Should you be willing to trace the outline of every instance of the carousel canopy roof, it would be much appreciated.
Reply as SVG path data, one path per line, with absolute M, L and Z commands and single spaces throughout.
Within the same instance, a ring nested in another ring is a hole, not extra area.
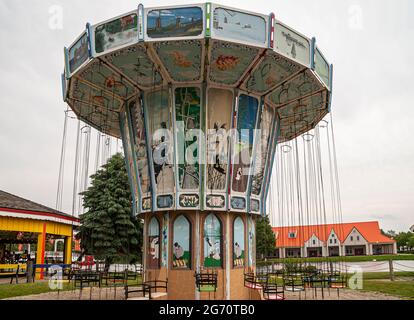
M 288 141 L 310 130 L 329 112 L 332 87 L 332 68 L 316 45 L 316 41 L 301 34 L 277 20 L 273 14 L 264 15 L 210 3 L 181 6 L 146 8 L 141 4 L 136 10 L 94 25 L 87 24 L 86 30 L 65 50 L 65 71 L 62 79 L 64 99 L 82 120 L 101 131 L 120 138 L 119 113 L 126 100 L 142 92 L 175 86 L 206 85 L 233 89 L 262 98 L 268 104 L 277 109 L 280 120 L 280 131 L 279 142 Z

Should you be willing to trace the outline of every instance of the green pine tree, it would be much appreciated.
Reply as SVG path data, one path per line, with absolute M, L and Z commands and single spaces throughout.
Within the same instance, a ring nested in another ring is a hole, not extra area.
M 111 158 L 107 164 L 102 167 L 97 173 L 91 176 L 91 185 L 88 190 L 82 193 L 84 206 L 87 211 L 80 216 L 81 224 L 80 231 L 78 236 L 81 240 L 81 244 L 84 254 L 92 255 L 101 260 L 105 260 L 106 267 L 115 262 L 133 263 L 137 261 L 141 254 L 142 242 L 142 222 L 132 215 L 132 198 L 124 159 L 122 155 L 118 153 Z
M 268 256 L 274 252 L 276 242 L 275 235 L 270 224 L 269 218 L 267 217 L 261 217 L 256 220 L 256 253 L 257 259 L 262 259 Z

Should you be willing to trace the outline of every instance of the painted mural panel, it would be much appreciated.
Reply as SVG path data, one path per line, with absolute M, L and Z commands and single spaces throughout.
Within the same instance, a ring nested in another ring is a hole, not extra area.
M 253 97 L 245 95 L 240 95 L 239 100 L 237 122 L 237 127 L 238 139 L 235 141 L 233 157 L 233 167 L 232 188 L 234 192 L 245 193 L 247 189 L 252 159 L 252 155 L 254 139 L 254 132 L 256 125 L 259 103 L 257 99 Z
M 245 228 L 243 220 L 239 217 L 237 217 L 234 222 L 233 235 L 233 266 L 236 267 L 240 267 L 244 266 L 245 252 Z
M 180 216 L 174 221 L 173 234 L 173 246 L 172 250 L 173 254 L 173 268 L 182 269 L 186 269 L 191 268 L 191 227 L 189 221 L 184 216 Z
M 140 181 L 141 191 L 144 196 L 148 196 L 151 191 L 151 187 L 149 166 L 147 150 L 145 125 L 144 116 L 141 104 L 140 99 L 135 96 L 128 104 L 130 111 L 132 123 L 133 133 L 134 150 L 136 158 L 139 176 Z
M 146 48 L 142 46 L 134 46 L 125 48 L 115 52 L 105 55 L 105 59 L 120 70 L 123 73 L 132 80 L 137 82 L 140 85 L 146 87 L 152 87 L 161 84 L 162 78 L 154 64 L 148 56 Z
M 158 269 L 160 266 L 160 226 L 158 221 L 154 216 L 150 221 L 150 222 L 148 226 L 148 243 L 147 264 L 149 269 Z
M 198 7 L 190 7 L 186 8 L 179 8 L 155 10 L 149 11 L 147 18 L 147 33 L 150 38 L 186 37 L 197 36 L 203 32 L 203 27 L 204 23 L 202 10 Z
M 195 131 L 191 132 L 191 130 L 200 130 L 200 122 L 201 112 L 200 108 L 201 98 L 200 99 L 201 93 L 199 88 L 177 88 L 175 91 L 175 107 L 177 130 L 178 173 L 179 185 L 180 190 L 194 190 L 198 191 L 200 179 L 199 149 L 198 151 L 199 137 Z
M 227 90 L 212 88 L 208 92 L 207 125 L 207 189 L 214 191 L 226 191 L 226 186 L 228 167 L 229 146 L 228 145 L 228 134 L 232 124 L 233 102 L 233 94 L 231 91 Z
M 260 138 L 259 145 L 257 145 L 255 157 L 255 164 L 253 173 L 252 188 L 252 194 L 259 196 L 261 193 L 267 157 L 269 150 L 271 136 L 272 126 L 273 128 L 274 112 L 270 106 L 266 105 L 265 106 L 261 116 L 260 130 Z
M 191 82 L 200 80 L 201 76 L 202 48 L 201 42 L 197 40 L 188 40 L 186 41 L 168 41 L 155 43 L 154 47 L 159 57 L 173 80 L 180 82 Z
M 266 56 L 263 60 L 251 75 L 246 84 L 246 88 L 249 92 L 254 91 L 260 93 L 266 92 L 270 90 L 287 79 L 287 78 L 300 71 L 304 67 L 300 67 L 300 65 L 289 60 L 279 55 L 273 54 Z
M 222 229 L 221 224 L 219 220 L 214 214 L 210 214 L 206 219 L 204 225 L 204 267 L 210 268 L 213 267 L 222 267 L 222 251 Z
M 211 55 L 210 78 L 212 82 L 228 85 L 235 85 L 241 78 L 253 61 L 256 58 L 260 51 L 259 49 L 243 45 L 218 41 L 219 42 L 214 42 Z
M 310 64 L 310 41 L 304 37 L 294 31 L 289 29 L 282 25 L 276 22 L 275 29 L 275 49 L 279 52 L 302 63 L 303 64 L 309 66 Z
M 321 53 L 318 49 L 316 49 L 315 54 L 315 69 L 316 73 L 320 76 L 322 80 L 328 88 L 330 85 L 329 77 L 330 72 L 330 68 L 328 63 L 327 62 L 323 57 Z
M 130 176 L 131 181 L 132 185 L 131 187 L 133 191 L 134 199 L 137 200 L 139 195 L 138 194 L 138 184 L 134 163 L 132 152 L 131 138 L 128 124 L 125 112 L 121 112 L 121 125 L 122 125 L 124 149 L 126 157 L 126 161 L 128 166 L 128 173 Z
M 213 23 L 214 35 L 218 37 L 239 41 L 243 41 L 254 44 L 265 45 L 267 40 L 266 23 L 265 19 L 256 15 L 249 14 L 223 8 L 215 8 L 213 15 Z
M 138 41 L 138 26 L 137 21 L 138 19 L 137 14 L 130 14 L 125 16 L 109 22 L 100 25 L 96 27 L 95 32 L 95 50 L 98 54 L 124 45 L 131 44 Z
M 72 73 L 78 69 L 83 63 L 87 61 L 89 57 L 88 42 L 88 38 L 87 33 L 84 33 L 81 37 L 69 50 L 69 69 L 71 73 Z
M 153 166 L 156 186 L 156 190 L 158 194 L 172 193 L 174 190 L 174 182 L 173 159 L 172 155 L 173 151 L 173 146 L 171 134 L 171 124 L 169 102 L 169 96 L 168 91 L 162 90 L 146 94 L 146 107 L 148 118 L 149 135 L 153 161 Z

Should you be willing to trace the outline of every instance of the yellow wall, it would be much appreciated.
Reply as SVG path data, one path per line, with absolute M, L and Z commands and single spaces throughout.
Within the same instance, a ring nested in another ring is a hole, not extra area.
M 48 234 L 68 237 L 72 237 L 72 226 L 54 222 L 49 221 L 45 221 L 26 219 L 17 218 L 9 217 L 0 217 L 0 231 L 28 232 L 29 233 L 43 233 L 43 224 L 46 223 L 46 233 Z

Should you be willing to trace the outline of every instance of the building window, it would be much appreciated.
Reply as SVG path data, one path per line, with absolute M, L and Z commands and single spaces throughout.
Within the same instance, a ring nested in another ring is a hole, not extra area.
M 334 243 L 337 244 L 337 239 L 334 239 Z
M 222 247 L 222 235 L 221 237 L 222 229 L 221 222 L 214 214 L 210 214 L 206 219 L 204 225 L 204 267 L 210 268 L 213 267 L 222 267 L 222 255 L 221 251 Z
M 291 239 L 295 239 L 296 237 L 296 232 L 291 232 L 288 234 L 288 238 Z
M 159 245 L 160 237 L 160 226 L 158 221 L 157 218 L 153 217 L 150 221 L 149 225 L 148 226 L 148 251 L 147 256 L 148 268 L 151 269 L 158 269 L 160 264 L 160 243 Z
M 244 265 L 245 253 L 245 228 L 243 220 L 239 217 L 238 217 L 234 220 L 233 231 L 233 267 L 243 267 Z
M 357 241 L 360 241 L 360 237 L 358 235 L 357 237 Z
M 313 240 L 313 245 L 316 245 L 316 240 Z
M 353 241 L 353 236 L 351 236 L 350 239 L 350 241 Z
M 180 269 L 191 269 L 191 224 L 185 216 L 181 215 L 174 221 L 173 228 L 173 246 L 172 250 L 173 254 L 173 268 Z
M 331 238 L 330 240 L 330 244 L 333 244 L 333 242 Z

